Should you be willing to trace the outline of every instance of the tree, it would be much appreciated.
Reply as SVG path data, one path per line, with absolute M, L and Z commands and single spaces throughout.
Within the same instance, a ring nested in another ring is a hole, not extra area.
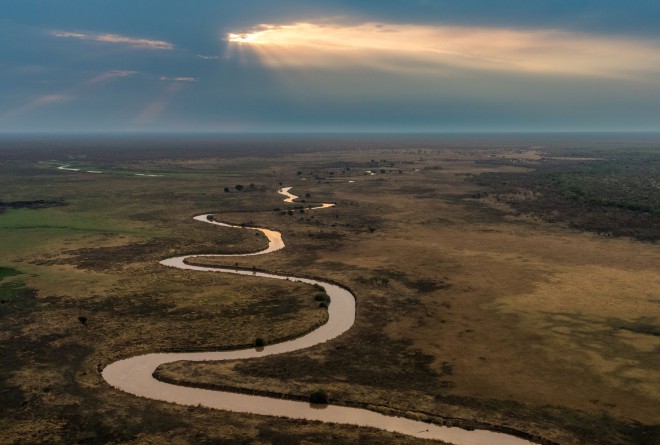
M 236 184 L 238 185 L 235 185 L 235 189 L 240 192 L 242 189 L 243 191 L 244 186 L 240 184 Z
M 225 187 L 224 190 L 225 193 L 229 193 L 230 191 L 229 187 Z
M 322 388 L 320 388 L 311 393 L 309 398 L 309 402 L 312 404 L 328 404 L 329 398 L 328 394 L 326 390 Z

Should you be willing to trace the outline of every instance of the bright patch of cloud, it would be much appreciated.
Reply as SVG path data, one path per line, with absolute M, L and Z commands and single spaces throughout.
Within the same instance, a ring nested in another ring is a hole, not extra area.
M 197 57 L 203 60 L 216 60 L 220 59 L 220 56 L 211 56 L 198 54 Z
M 73 38 L 81 40 L 120 44 L 135 48 L 139 48 L 161 50 L 171 50 L 175 47 L 172 43 L 165 41 L 131 37 L 107 33 L 80 33 L 56 31 L 52 33 L 55 37 L 66 38 Z
M 249 50 L 255 53 L 264 64 L 276 68 L 306 67 L 339 68 L 362 66 L 397 72 L 421 71 L 432 74 L 450 67 L 557 75 L 568 75 L 627 78 L 643 74 L 660 72 L 660 42 L 656 41 L 584 34 L 559 30 L 487 28 L 456 26 L 437 26 L 384 23 L 366 23 L 354 25 L 319 23 L 297 23 L 288 25 L 260 25 L 246 33 L 231 33 L 227 35 L 230 53 L 238 53 Z

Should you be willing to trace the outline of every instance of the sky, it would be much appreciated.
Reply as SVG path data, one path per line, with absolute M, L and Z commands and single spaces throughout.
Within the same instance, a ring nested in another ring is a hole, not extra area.
M 169 0 L 0 0 L 0 133 L 195 132 L 226 133 L 312 132 L 369 133 L 660 131 L 660 3 L 656 0 L 615 1 L 611 0 L 277 0 L 197 0 L 189 2 Z

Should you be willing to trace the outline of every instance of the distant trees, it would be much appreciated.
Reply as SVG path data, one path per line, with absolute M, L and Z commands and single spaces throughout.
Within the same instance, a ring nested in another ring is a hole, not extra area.
M 245 186 L 241 184 L 235 184 L 234 189 L 240 192 L 241 191 L 247 188 Z M 247 187 L 249 190 L 257 190 L 257 185 L 254 183 L 249 183 Z M 232 190 L 228 187 L 224 187 L 224 193 L 228 193 Z M 261 186 L 261 190 L 265 189 L 263 188 L 265 187 Z

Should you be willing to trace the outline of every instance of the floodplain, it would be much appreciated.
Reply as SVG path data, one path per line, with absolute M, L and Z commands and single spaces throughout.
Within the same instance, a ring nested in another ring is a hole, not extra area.
M 109 387 L 99 373 L 117 359 L 150 352 L 211 350 L 253 345 L 257 337 L 271 343 L 305 333 L 328 318 L 311 285 L 169 269 L 158 264 L 169 256 L 204 253 L 245 254 L 266 248 L 266 239 L 257 232 L 198 224 L 191 216 L 206 213 L 230 224 L 274 228 L 282 233 L 287 248 L 264 256 L 189 260 L 193 264 L 229 266 L 325 279 L 348 286 L 357 297 L 357 319 L 352 329 L 337 339 L 306 350 L 245 361 L 165 364 L 158 371 L 159 377 L 191 386 L 271 394 L 303 400 L 322 387 L 333 404 L 366 407 L 377 411 L 447 425 L 505 431 L 543 443 L 652 444 L 660 442 L 660 151 L 655 141 L 536 140 L 531 136 L 509 141 L 355 140 L 168 141 L 161 150 L 155 141 L 133 150 L 113 140 L 99 146 L 77 142 L 47 150 L 42 146 L 17 149 L 6 139 L 0 150 L 0 281 L 3 365 L 0 378 L 0 424 L 9 443 L 438 443 L 372 429 L 186 407 L 138 398 Z M 285 185 L 302 200 L 286 204 L 276 191 Z M 326 202 L 337 206 L 310 213 L 307 207 Z

